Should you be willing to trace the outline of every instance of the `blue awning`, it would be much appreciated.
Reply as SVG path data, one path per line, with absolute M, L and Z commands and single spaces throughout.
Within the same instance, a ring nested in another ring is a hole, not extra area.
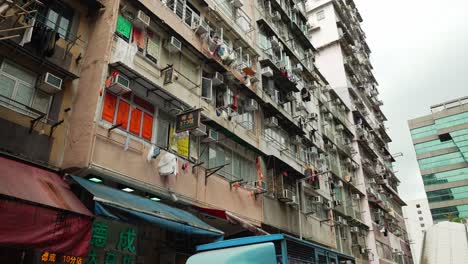
M 263 243 L 236 247 L 210 251 L 204 252 L 199 253 L 192 256 L 188 259 L 187 264 L 201 264 L 212 263 L 235 264 L 240 264 L 238 263 L 247 264 L 251 263 L 260 264 L 270 264 L 277 263 L 275 249 L 275 245 L 271 242 Z
M 74 180 L 94 196 L 95 206 L 95 214 L 111 218 L 125 222 L 131 222 L 136 219 L 145 221 L 149 223 L 154 224 L 163 229 L 173 232 L 196 236 L 210 237 L 214 240 L 221 240 L 224 234 L 223 232 L 209 225 L 190 213 L 180 209 L 172 207 L 163 203 L 154 201 L 140 196 L 135 195 L 104 185 L 95 183 L 83 178 L 75 176 L 71 176 Z

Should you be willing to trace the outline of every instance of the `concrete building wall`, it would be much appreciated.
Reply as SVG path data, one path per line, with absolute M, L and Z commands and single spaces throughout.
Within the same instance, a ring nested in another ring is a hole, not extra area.
M 405 218 L 405 222 L 407 227 L 408 235 L 412 243 L 410 243 L 413 256 L 415 263 L 420 263 L 420 259 L 424 236 L 426 232 L 433 224 L 429 206 L 427 199 L 421 199 L 417 200 L 407 201 L 407 206 L 403 207 L 403 213 Z

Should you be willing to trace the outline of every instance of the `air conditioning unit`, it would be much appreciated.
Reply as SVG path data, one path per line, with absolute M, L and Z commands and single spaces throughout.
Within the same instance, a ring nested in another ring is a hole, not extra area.
M 312 196 L 311 199 L 312 202 L 316 204 L 320 204 L 324 202 L 323 199 L 323 197 L 319 196 Z
M 377 96 L 379 93 L 377 89 L 373 89 L 370 91 L 370 95 L 373 96 Z
M 292 201 L 287 203 L 289 205 L 294 205 L 292 206 L 298 205 L 298 201 L 299 203 L 297 196 L 295 195 L 292 196 Z
M 355 226 L 351 227 L 350 228 L 350 232 L 354 233 L 358 233 L 359 232 L 359 228 Z
M 318 155 L 318 149 L 315 147 L 311 147 L 309 152 L 310 154 L 315 156 Z
M 303 211 L 303 213 L 307 216 L 311 215 L 316 213 L 316 208 L 314 203 L 310 200 L 306 200 L 305 203 Z
M 231 4 L 232 4 L 234 8 L 241 8 L 243 5 L 243 0 L 231 0 Z
M 193 29 L 197 35 L 202 35 L 206 33 L 208 33 L 209 29 L 208 23 L 203 19 L 200 19 L 198 22 L 193 25 Z
M 337 216 L 335 220 L 336 223 L 339 224 L 343 224 L 343 220 L 344 220 L 342 216 Z
M 276 117 L 272 116 L 273 117 L 270 117 L 266 119 L 265 120 L 265 126 L 268 127 L 278 127 L 279 123 L 278 124 L 278 119 Z
M 294 193 L 292 191 L 285 189 L 287 190 L 284 190 L 279 194 L 278 199 L 282 202 L 288 203 L 293 202 L 293 200 L 295 197 Z
M 273 70 L 269 67 L 265 67 L 261 69 L 261 74 L 266 77 L 272 77 L 273 75 Z
M 209 129 L 207 135 L 207 136 L 201 141 L 205 143 L 214 142 L 218 141 L 218 132 L 215 131 L 211 129 Z
M 273 49 L 279 48 L 280 44 L 278 38 L 277 40 L 276 36 L 274 36 L 270 38 L 270 41 Z
M 272 14 L 272 20 L 275 21 L 280 21 L 281 19 L 281 15 L 279 11 L 274 11 Z
M 313 121 L 318 120 L 318 114 L 314 112 L 315 113 L 310 113 L 308 117 L 309 117 L 309 120 Z
M 361 196 L 360 195 L 356 193 L 357 194 L 353 194 L 353 199 L 358 200 L 360 200 Z
M 180 41 L 176 38 L 172 36 L 168 41 L 165 46 L 167 50 L 171 53 L 177 53 L 181 51 L 182 46 L 182 42 Z
M 119 95 L 122 94 L 124 94 L 131 91 L 130 86 L 130 82 L 127 78 L 120 74 L 118 74 L 114 76 L 111 81 L 111 84 L 107 89 L 112 92 Z
M 246 109 L 244 110 L 250 112 L 254 111 L 257 111 L 258 109 L 258 102 L 255 100 L 251 98 L 250 98 L 246 100 L 244 108 Z
M 134 21 L 134 22 L 137 26 L 144 27 L 149 27 L 150 23 L 150 17 L 141 10 L 138 10 L 136 18 Z
M 353 170 L 358 170 L 360 168 L 359 164 L 355 163 L 352 163 L 351 166 Z
M 372 178 L 368 180 L 368 183 L 372 185 L 372 184 L 376 184 L 376 183 L 375 179 Z
M 206 126 L 207 125 L 205 125 L 201 123 L 200 122 L 200 126 L 197 128 L 191 131 L 191 134 L 198 137 L 205 136 L 207 135 Z
M 306 109 L 305 106 L 306 105 L 302 102 L 297 102 L 296 105 L 296 111 L 302 111 Z
M 212 77 L 212 82 L 213 86 L 218 86 L 224 83 L 224 76 L 219 72 L 215 72 L 213 79 Z
M 384 104 L 382 100 L 377 100 L 376 103 L 378 106 L 382 106 Z
M 336 128 L 337 131 L 343 131 L 344 130 L 344 126 L 340 124 L 341 125 L 337 125 Z
M 302 144 L 302 140 L 301 136 L 297 135 L 295 135 L 295 136 L 291 138 L 291 143 L 295 145 L 299 145 Z
M 325 115 L 325 119 L 328 121 L 334 120 L 333 119 L 333 115 L 330 113 L 329 113 Z
M 61 88 L 63 80 L 60 78 L 48 72 L 44 75 L 43 75 L 39 78 L 38 79 L 37 83 L 37 87 L 43 91 L 49 93 L 49 94 L 53 94 L 61 91 Z
M 339 108 L 339 110 L 343 112 L 346 111 L 346 106 L 344 105 L 340 105 Z
M 293 101 L 297 100 L 296 99 L 296 97 L 294 93 L 295 92 L 288 92 L 286 96 L 286 100 L 290 102 Z
M 301 73 L 303 70 L 303 68 L 301 64 L 297 64 L 296 66 L 292 68 L 292 71 L 297 74 Z

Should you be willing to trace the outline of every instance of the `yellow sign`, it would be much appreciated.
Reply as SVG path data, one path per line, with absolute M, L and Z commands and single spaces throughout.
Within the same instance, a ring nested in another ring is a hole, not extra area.
M 180 155 L 188 158 L 189 154 L 189 148 L 190 140 L 189 135 L 188 133 L 184 134 L 185 132 L 180 133 L 176 136 L 175 128 L 171 127 L 170 132 L 170 148 L 176 152 Z

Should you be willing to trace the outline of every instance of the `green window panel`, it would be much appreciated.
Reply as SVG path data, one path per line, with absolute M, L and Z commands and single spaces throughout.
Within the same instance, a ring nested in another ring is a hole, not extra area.
M 461 199 L 468 198 L 468 186 L 461 186 L 459 187 L 451 188 L 439 190 L 435 191 L 427 192 L 428 201 L 431 202 L 438 202 L 452 200 L 456 200 Z
M 460 152 L 453 152 L 455 153 L 451 153 L 437 156 L 418 160 L 419 165 L 421 170 L 423 170 L 440 167 L 454 164 L 464 162 L 464 158 Z
M 432 135 L 435 135 L 437 131 L 435 127 L 435 125 L 430 125 L 428 126 L 422 127 L 414 129 L 411 130 L 411 135 L 413 139 L 417 139 L 425 137 Z
M 453 206 L 434 209 L 431 209 L 431 213 L 434 220 L 438 220 L 439 221 L 448 219 L 450 215 L 450 217 L 454 217 L 467 218 L 468 216 L 468 204 L 464 204 L 464 205 Z
M 436 127 L 439 129 L 447 128 L 465 123 L 468 123 L 468 112 L 463 112 L 465 113 L 462 113 L 450 116 L 435 120 Z
M 458 169 L 444 172 L 436 173 L 431 174 L 423 176 L 423 179 L 424 185 L 431 185 L 459 181 L 468 179 L 468 168 L 460 168 L 462 169 Z
M 415 149 L 417 154 L 422 154 L 438 150 L 443 149 L 449 148 L 451 147 L 455 147 L 455 145 L 452 141 L 442 142 L 438 139 L 436 140 L 434 140 L 418 144 L 415 145 Z

